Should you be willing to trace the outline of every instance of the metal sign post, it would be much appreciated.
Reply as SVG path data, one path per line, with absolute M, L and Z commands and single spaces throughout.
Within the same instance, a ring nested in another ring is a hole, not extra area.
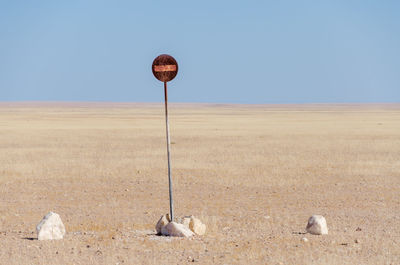
M 176 60 L 171 56 L 163 54 L 159 56 L 153 61 L 152 68 L 153 73 L 156 78 L 164 83 L 165 110 L 166 128 L 167 147 L 168 167 L 169 192 L 170 208 L 170 215 L 171 221 L 174 221 L 173 203 L 172 182 L 171 174 L 170 151 L 170 139 L 169 132 L 168 109 L 168 103 L 167 86 L 167 82 L 172 80 L 177 74 L 178 70 L 178 66 Z

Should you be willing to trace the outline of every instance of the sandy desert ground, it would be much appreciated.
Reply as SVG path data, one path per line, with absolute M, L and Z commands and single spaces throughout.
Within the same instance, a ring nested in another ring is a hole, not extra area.
M 400 104 L 320 105 L 196 105 L 172 104 L 170 109 L 172 166 L 176 216 L 193 214 L 205 222 L 208 230 L 205 236 L 188 239 L 155 236 L 154 225 L 161 215 L 169 211 L 164 112 L 162 104 L 61 103 L 0 103 L 0 264 L 184 264 L 188 263 L 207 264 L 400 264 Z M 60 214 L 68 232 L 61 241 L 37 241 L 35 227 L 49 210 Z M 330 235 L 317 236 L 304 233 L 308 217 L 318 213 L 326 217 Z M 307 236 L 308 242 L 300 241 Z

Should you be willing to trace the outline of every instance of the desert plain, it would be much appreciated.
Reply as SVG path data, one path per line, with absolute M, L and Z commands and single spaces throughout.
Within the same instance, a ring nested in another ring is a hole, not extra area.
M 171 150 L 175 216 L 195 215 L 207 225 L 206 235 L 189 238 L 175 238 L 156 236 L 154 226 L 161 215 L 169 211 L 164 109 L 162 104 L 106 103 L 0 103 L 0 264 L 304 264 L 400 264 L 400 104 L 216 105 L 208 104 L 170 104 Z M 61 215 L 67 232 L 63 240 L 38 242 L 35 227 L 49 210 Z M 308 218 L 315 213 L 326 217 L 329 235 L 318 236 L 304 233 Z

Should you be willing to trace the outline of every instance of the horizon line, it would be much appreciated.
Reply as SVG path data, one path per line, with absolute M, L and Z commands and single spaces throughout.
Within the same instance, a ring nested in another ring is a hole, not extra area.
M 187 105 L 248 105 L 252 106 L 267 105 L 393 105 L 400 104 L 400 102 L 312 102 L 290 103 L 241 103 L 219 102 L 180 102 L 168 101 L 168 104 Z M 59 103 L 66 104 L 112 104 L 132 104 L 147 105 L 164 104 L 164 101 L 152 102 L 146 102 L 124 101 L 80 101 L 58 100 L 32 100 L 10 101 L 0 101 L 0 105 L 7 104 L 55 104 Z

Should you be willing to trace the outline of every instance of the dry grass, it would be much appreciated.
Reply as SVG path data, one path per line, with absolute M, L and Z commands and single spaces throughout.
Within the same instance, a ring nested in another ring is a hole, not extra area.
M 126 104 L 111 104 L 1 103 L 0 111 L 0 264 L 168 264 L 187 263 L 193 259 L 200 264 L 400 264 L 400 184 L 400 105 L 267 105 L 263 106 L 201 105 L 172 105 L 170 112 L 173 174 L 176 212 L 178 216 L 193 214 L 200 217 L 208 226 L 207 235 L 191 239 L 171 239 L 153 236 L 154 225 L 160 215 L 168 211 L 168 186 L 166 170 L 165 130 L 162 105 Z M 50 209 L 60 214 L 67 228 L 67 236 L 63 241 L 41 242 L 34 240 L 36 225 Z M 323 214 L 327 219 L 330 235 L 324 236 L 303 235 L 307 219 L 311 214 Z M 299 240 L 305 236 L 310 240 L 306 244 Z

